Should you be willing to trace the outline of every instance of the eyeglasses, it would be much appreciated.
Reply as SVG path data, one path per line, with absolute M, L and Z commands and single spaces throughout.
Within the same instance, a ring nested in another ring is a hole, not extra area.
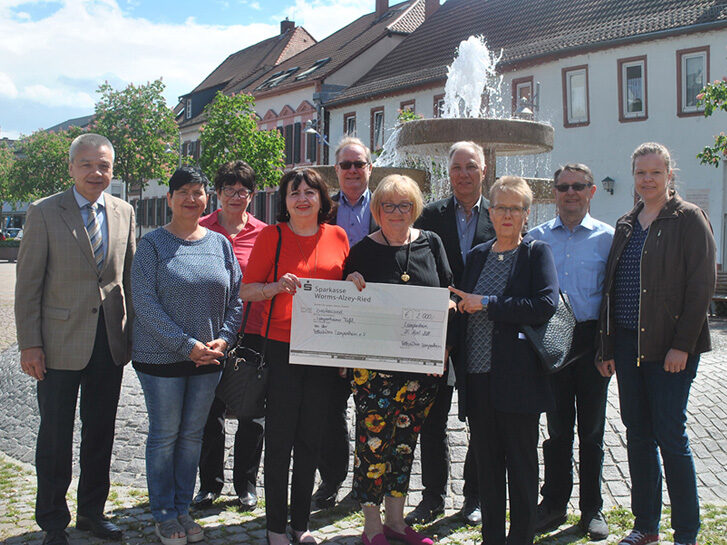
M 357 169 L 361 169 L 369 163 L 366 161 L 342 161 L 338 163 L 339 167 L 343 170 L 348 170 L 352 168 L 350 167 L 354 167 Z
M 502 216 L 508 213 L 513 217 L 520 216 L 528 209 L 520 207 L 513 207 L 499 206 L 499 205 L 491 208 L 494 214 L 498 216 Z
M 399 210 L 402 214 L 406 214 L 412 210 L 413 204 L 414 203 L 406 201 L 397 204 L 393 203 L 381 203 L 381 207 L 385 213 L 390 214 L 394 212 L 395 210 Z
M 243 199 L 247 198 L 253 193 L 249 189 L 245 188 L 240 188 L 242 189 L 236 190 L 231 186 L 227 186 L 222 189 L 223 194 L 227 197 L 232 198 L 238 196 Z
M 579 192 L 593 185 L 592 183 L 586 183 L 578 182 L 571 184 L 559 184 L 554 186 L 557 191 L 562 193 L 566 193 L 571 187 L 574 191 Z

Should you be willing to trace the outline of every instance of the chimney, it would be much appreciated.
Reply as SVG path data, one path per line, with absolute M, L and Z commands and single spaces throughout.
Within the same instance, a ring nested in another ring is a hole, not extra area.
M 380 18 L 383 14 L 387 12 L 389 8 L 389 4 L 388 0 L 376 0 L 376 16 Z
M 425 20 L 429 19 L 431 15 L 439 9 L 440 5 L 440 0 L 425 0 Z
M 287 16 L 285 20 L 281 21 L 280 26 L 281 32 L 280 30 L 281 35 L 286 33 L 286 32 L 294 30 L 295 26 L 295 22 L 289 20 Z

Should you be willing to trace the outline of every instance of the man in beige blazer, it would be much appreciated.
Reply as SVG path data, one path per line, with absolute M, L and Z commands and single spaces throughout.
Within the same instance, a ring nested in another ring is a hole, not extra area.
M 69 172 L 76 184 L 71 189 L 37 201 L 29 207 L 17 265 L 15 312 L 22 371 L 36 379 L 40 421 L 36 452 L 37 489 L 36 522 L 47 533 L 43 545 L 67 545 L 66 529 L 71 519 L 65 496 L 71 480 L 73 430 L 79 387 L 81 391 L 80 415 L 82 426 L 76 527 L 107 539 L 121 539 L 121 530 L 102 515 L 109 490 L 109 470 L 123 366 L 130 358 L 130 326 L 131 322 L 130 283 L 131 264 L 135 249 L 134 211 L 129 204 L 104 192 L 113 177 L 114 148 L 104 136 L 88 133 L 75 138 L 70 148 Z

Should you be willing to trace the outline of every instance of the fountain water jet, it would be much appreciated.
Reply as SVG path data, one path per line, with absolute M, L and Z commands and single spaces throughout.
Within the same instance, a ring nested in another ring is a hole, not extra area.
M 472 36 L 460 44 L 455 58 L 448 70 L 448 78 L 445 87 L 445 103 L 441 118 L 415 120 L 404 123 L 397 127 L 385 144 L 384 149 L 376 162 L 376 166 L 403 166 L 424 168 L 429 171 L 432 178 L 432 195 L 437 198 L 450 191 L 446 180 L 448 148 L 455 142 L 465 140 L 477 142 L 485 149 L 487 166 L 486 190 L 495 182 L 496 155 L 530 155 L 552 151 L 554 132 L 552 126 L 544 123 L 520 119 L 504 118 L 506 107 L 501 91 L 502 77 L 496 73 L 496 66 L 502 56 L 502 52 L 496 55 L 489 51 L 484 38 Z

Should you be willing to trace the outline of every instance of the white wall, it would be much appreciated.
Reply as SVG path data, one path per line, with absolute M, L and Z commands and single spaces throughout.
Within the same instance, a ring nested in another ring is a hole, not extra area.
M 710 49 L 709 77 L 712 81 L 727 74 L 727 60 L 725 56 L 727 29 L 662 39 L 570 57 L 505 74 L 502 90 L 509 101 L 512 79 L 531 76 L 541 84 L 540 108 L 536 119 L 552 123 L 555 130 L 554 148 L 551 153 L 531 158 L 498 158 L 497 174 L 521 174 L 544 177 L 551 176 L 558 165 L 574 161 L 587 163 L 592 169 L 599 188 L 592 204 L 592 215 L 612 224 L 633 206 L 633 181 L 630 170 L 630 153 L 641 143 L 648 141 L 662 142 L 669 148 L 677 165 L 677 187 L 683 197 L 694 200 L 707 209 L 714 228 L 719 253 L 718 261 L 723 262 L 723 219 L 727 208 L 727 195 L 724 190 L 727 178 L 724 167 L 717 169 L 700 164 L 695 155 L 706 145 L 713 141 L 713 136 L 723 130 L 727 120 L 724 113 L 717 113 L 710 117 L 677 117 L 677 50 L 708 45 Z M 431 118 L 434 95 L 443 93 L 443 87 L 425 91 L 331 109 L 331 143 L 337 142 L 343 135 L 343 114 L 355 111 L 357 115 L 357 133 L 365 143 L 370 144 L 370 108 L 384 105 L 386 134 L 390 135 L 401 102 L 412 98 L 416 99 L 416 112 Z M 646 55 L 648 120 L 625 123 L 619 122 L 617 59 Z M 561 68 L 588 64 L 590 116 L 589 126 L 567 128 L 563 126 Z M 603 191 L 600 182 L 606 175 L 616 180 L 614 196 Z

